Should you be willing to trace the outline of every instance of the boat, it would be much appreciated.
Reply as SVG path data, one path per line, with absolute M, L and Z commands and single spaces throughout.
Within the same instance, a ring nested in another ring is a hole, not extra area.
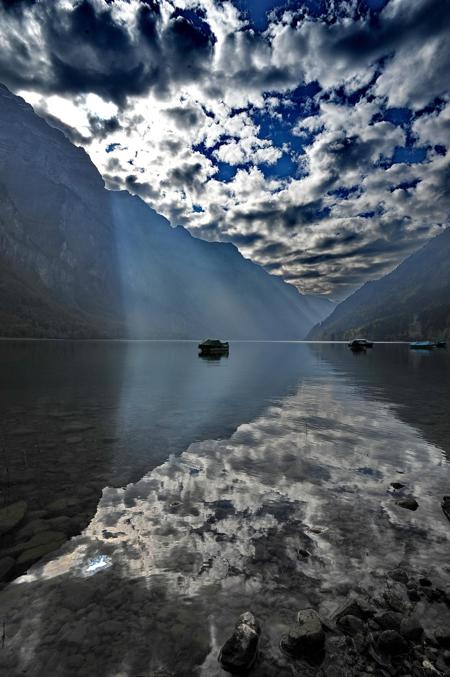
M 435 343 L 431 341 L 416 341 L 409 344 L 411 349 L 427 350 L 431 350 L 435 348 Z
M 358 349 L 362 349 L 371 348 L 373 347 L 373 342 L 369 341 L 366 339 L 353 339 L 352 341 L 348 343 L 348 347 L 349 347 L 353 350 L 358 351 Z
M 367 347 L 364 342 L 362 342 L 359 340 L 352 340 L 348 345 L 349 348 L 354 352 L 365 352 Z
M 436 345 L 437 348 L 446 348 L 447 346 L 447 342 L 444 340 L 438 340 L 435 345 Z
M 220 356 L 229 354 L 229 342 L 223 342 L 217 339 L 207 339 L 198 345 L 199 351 L 199 356 Z

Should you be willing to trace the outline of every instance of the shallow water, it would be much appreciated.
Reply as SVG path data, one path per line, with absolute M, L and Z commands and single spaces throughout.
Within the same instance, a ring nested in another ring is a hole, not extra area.
M 8 458 L 7 500 L 25 497 L 38 515 L 52 499 L 73 497 L 70 519 L 78 519 L 84 530 L 0 592 L 6 632 L 0 667 L 4 675 L 151 675 L 155 674 L 220 676 L 217 654 L 240 612 L 250 608 L 263 623 L 262 650 L 254 675 L 297 675 L 290 661 L 279 650 L 279 639 L 301 606 L 312 605 L 326 617 L 351 590 L 379 591 L 385 583 L 386 571 L 400 564 L 412 565 L 440 583 L 449 577 L 448 542 L 450 527 L 439 506 L 443 495 L 450 493 L 448 414 L 450 361 L 447 351 L 417 354 L 404 345 L 378 345 L 366 354 L 352 354 L 345 345 L 234 343 L 228 359 L 212 362 L 199 360 L 193 343 L 10 343 L 0 346 L 0 362 L 4 377 L 0 393 L 4 444 Z M 415 496 L 420 508 L 413 513 L 395 505 L 397 496 Z M 401 481 L 406 488 L 395 493 L 390 482 Z M 12 482 L 22 472 L 27 482 Z

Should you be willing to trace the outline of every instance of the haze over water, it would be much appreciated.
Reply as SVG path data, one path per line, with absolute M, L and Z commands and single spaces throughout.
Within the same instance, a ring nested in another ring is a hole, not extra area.
M 450 357 L 447 350 L 416 354 L 405 345 L 377 345 L 365 354 L 352 354 L 344 344 L 268 343 L 231 343 L 230 357 L 211 362 L 198 358 L 195 342 L 119 342 L 7 342 L 0 344 L 3 463 L 2 490 L 8 501 L 24 498 L 30 512 L 40 512 L 53 501 L 61 499 L 61 514 L 77 522 L 83 531 L 2 590 L 0 600 L 6 622 L 6 642 L 0 657 L 0 674 L 53 675 L 150 675 L 154 674 L 220 676 L 217 654 L 240 612 L 250 608 L 263 624 L 261 656 L 254 674 L 292 675 L 290 660 L 279 651 L 279 639 L 301 606 L 312 605 L 327 617 L 351 590 L 380 591 L 390 567 L 412 564 L 440 582 L 448 576 L 448 539 L 450 527 L 439 506 L 443 495 L 449 493 L 449 433 Z M 416 497 L 420 507 L 414 513 L 397 507 L 391 482 L 399 480 L 406 485 L 399 495 Z

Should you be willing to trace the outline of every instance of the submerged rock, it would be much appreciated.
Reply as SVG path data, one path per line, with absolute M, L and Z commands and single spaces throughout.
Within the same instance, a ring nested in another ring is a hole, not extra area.
M 308 654 L 322 652 L 325 641 L 325 637 L 320 618 L 317 612 L 311 608 L 299 610 L 296 624 L 292 625 L 288 632 L 281 640 L 281 646 L 284 651 L 294 656 L 298 656 L 304 653 Z
M 231 637 L 225 643 L 220 651 L 218 659 L 224 670 L 233 674 L 245 674 L 252 666 L 256 660 L 260 633 L 261 632 L 259 623 L 251 612 L 247 611 L 240 616 Z
M 0 535 L 8 533 L 21 523 L 27 511 L 27 505 L 25 501 L 21 500 L 0 509 Z
M 418 502 L 413 498 L 404 498 L 406 499 L 401 499 L 396 501 L 396 504 L 400 507 L 413 511 L 417 510 L 419 506 Z
M 405 485 L 399 482 L 391 482 L 391 485 L 394 490 L 399 490 L 405 487 Z

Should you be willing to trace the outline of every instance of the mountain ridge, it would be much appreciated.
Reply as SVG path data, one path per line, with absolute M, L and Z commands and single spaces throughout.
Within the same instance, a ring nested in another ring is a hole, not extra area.
M 49 125 L 33 111 L 31 106 L 0 85 L 0 299 L 10 312 L 0 311 L 1 335 L 11 337 L 17 330 L 22 336 L 129 338 L 197 338 L 208 334 L 234 338 L 301 339 L 327 311 L 327 305 L 299 293 L 297 289 L 242 256 L 234 244 L 199 240 L 181 226 L 174 227 L 138 197 L 124 191 L 109 191 L 86 151 L 73 145 L 61 131 Z M 14 312 L 11 302 L 13 288 L 18 295 L 18 307 Z M 44 306 L 46 321 L 41 318 Z
M 359 335 L 366 336 L 376 340 L 408 340 L 450 338 L 450 226 L 431 239 L 397 266 L 394 270 L 380 279 L 366 283 L 336 307 L 332 313 L 309 332 L 308 338 L 319 340 L 332 340 L 349 339 Z

